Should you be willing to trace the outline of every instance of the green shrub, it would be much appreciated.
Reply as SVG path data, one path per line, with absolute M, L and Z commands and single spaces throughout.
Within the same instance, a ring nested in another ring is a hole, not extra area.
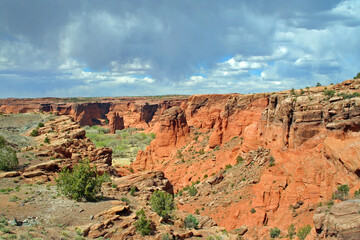
M 134 186 L 132 186 L 129 192 L 131 196 L 134 196 L 136 191 L 136 187 Z
M 50 144 L 50 140 L 47 136 L 44 140 L 44 143 Z
M 101 187 L 102 183 L 108 181 L 108 176 L 104 174 L 105 175 L 100 176 L 97 172 L 96 166 L 91 167 L 88 162 L 81 162 L 74 166 L 72 172 L 69 169 L 63 168 L 56 179 L 57 185 L 59 192 L 68 197 L 77 201 L 85 199 L 87 201 L 93 201 L 97 200 L 96 196 L 101 192 Z
M 353 78 L 355 79 L 359 79 L 360 77 L 360 72 Z
M 310 232 L 312 227 L 310 225 L 306 225 L 306 226 L 301 227 L 298 232 L 297 235 L 298 236 L 300 240 L 304 240 L 306 237 Z
M 185 218 L 184 224 L 185 222 L 185 228 L 192 228 L 197 229 L 198 227 L 199 222 L 196 217 L 191 214 L 189 215 Z
M 318 82 L 316 85 L 316 87 L 322 86 L 321 83 Z
M 172 213 L 174 209 L 174 200 L 172 195 L 166 192 L 162 191 L 155 191 L 150 198 L 150 203 L 152 210 L 165 219 L 169 219 L 172 217 Z
M 252 214 L 256 213 L 256 210 L 253 208 L 252 207 L 250 211 Z
M 196 195 L 198 192 L 197 188 L 193 185 L 192 186 L 187 189 L 189 190 L 187 190 L 191 197 L 192 196 L 196 196 Z
M 233 167 L 232 166 L 231 164 L 227 164 L 225 167 L 225 170 L 227 170 Z
M 5 147 L 6 146 L 6 142 L 4 137 L 0 135 L 0 148 Z
M 338 186 L 337 190 L 334 194 L 334 197 L 335 199 L 339 199 L 344 200 L 348 198 L 349 188 L 350 187 L 346 184 L 344 185 L 342 185 Z
M 339 96 L 343 97 L 343 99 L 350 99 L 355 97 L 359 97 L 360 95 L 360 93 L 356 92 L 355 92 L 351 94 L 347 93 L 340 93 L 336 95 Z
M 294 88 L 292 88 L 290 92 L 291 95 L 296 95 Z
M 280 234 L 281 230 L 276 227 L 275 228 L 271 228 L 270 231 L 270 237 L 273 238 L 278 238 Z
M 36 128 L 37 129 L 33 129 L 30 135 L 34 137 L 39 135 L 38 129 Z
M 287 227 L 288 233 L 286 237 L 290 239 L 294 239 L 293 238 L 296 234 L 295 230 L 295 226 L 293 224 L 289 225 L 288 229 Z
M 138 218 L 134 224 L 136 231 L 141 232 L 139 233 L 143 236 L 150 235 L 151 233 L 151 221 L 147 219 L 146 214 L 145 216 L 145 211 L 142 209 L 136 213 L 137 218 Z
M 359 199 L 360 197 L 360 188 L 359 191 L 355 191 L 354 195 L 354 199 L 355 198 Z
M 131 201 L 127 198 L 123 197 L 121 199 L 122 202 L 125 202 L 129 204 L 130 202 Z
M 243 156 L 238 155 L 236 159 L 237 163 L 238 164 L 242 164 L 244 160 L 242 157 Z
M 4 146 L 0 147 L 0 170 L 6 171 L 10 171 L 17 167 L 19 162 L 18 163 L 18 159 L 16 155 L 16 152 L 10 147 L 3 145 Z
M 327 96 L 332 97 L 335 95 L 335 91 L 333 90 L 325 90 L 324 89 L 323 94 Z
M 269 167 L 275 166 L 275 158 L 274 160 L 273 156 L 271 156 L 269 162 Z
M 38 125 L 38 127 L 44 127 L 44 125 L 41 121 Z

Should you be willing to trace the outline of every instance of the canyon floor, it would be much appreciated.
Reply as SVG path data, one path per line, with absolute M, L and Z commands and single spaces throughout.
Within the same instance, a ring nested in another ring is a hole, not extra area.
M 239 94 L 179 96 L 172 96 L 157 98 L 119 98 L 73 99 L 0 99 L 0 134 L 5 138 L 7 145 L 16 148 L 19 165 L 14 171 L 0 173 L 0 237 L 6 239 L 189 239 L 269 239 L 273 237 L 307 239 L 360 239 L 360 205 L 356 193 L 360 188 L 360 80 L 347 80 L 340 84 L 268 93 L 243 95 Z M 95 202 L 78 202 L 66 198 L 58 193 L 55 180 L 62 168 L 71 168 L 80 161 L 85 159 L 97 167 L 100 174 L 108 174 L 112 180 L 102 185 L 102 200 Z M 155 190 L 164 191 L 174 195 L 176 207 L 173 218 L 167 222 L 152 211 L 148 201 Z M 152 234 L 144 237 L 135 230 L 136 212 L 144 208 L 147 217 L 152 221 Z M 199 220 L 199 229 L 184 228 L 184 220 L 190 213 Z M 338 198 L 336 192 L 340 186 L 347 186 L 349 190 L 345 197 Z M 35 128 L 37 132 L 36 136 L 30 136 Z

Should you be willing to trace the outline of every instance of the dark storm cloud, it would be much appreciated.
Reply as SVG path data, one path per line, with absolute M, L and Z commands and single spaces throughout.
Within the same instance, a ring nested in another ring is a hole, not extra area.
M 281 82 L 284 77 L 292 80 L 295 86 L 300 84 L 305 76 L 310 79 L 321 75 L 324 82 L 328 81 L 327 72 L 342 78 L 356 69 L 355 62 L 351 66 L 341 67 L 350 56 L 357 60 L 356 56 L 351 55 L 360 50 L 354 40 L 348 41 L 347 47 L 343 42 L 348 36 L 357 32 L 360 18 L 354 14 L 359 8 L 359 1 L 335 1 L 331 0 L 307 1 L 217 1 L 213 0 L 185 1 L 54 1 L 4 1 L 0 1 L 0 82 L 14 93 L 12 79 L 23 82 L 30 81 L 45 94 L 62 95 L 122 95 L 130 93 L 134 95 L 176 93 L 196 93 L 201 85 L 208 92 L 225 92 L 234 91 L 234 86 L 238 84 L 238 91 L 244 90 L 243 82 L 259 81 L 259 76 L 253 76 L 249 70 L 256 69 L 263 72 L 262 77 L 263 81 L 278 81 L 278 88 L 286 88 L 290 80 Z M 40 93 L 33 94 L 29 90 L 27 95 L 36 96 Z M 6 97 L 8 93 L 1 93 L 0 97 Z M 255 86 L 248 84 L 249 91 Z M 276 55 L 280 48 L 283 54 Z M 31 90 L 31 84 L 26 84 L 27 88 Z M 233 61 L 225 62 L 233 56 Z M 48 84 L 41 84 L 44 80 Z M 25 90 L 18 93 L 24 94 Z

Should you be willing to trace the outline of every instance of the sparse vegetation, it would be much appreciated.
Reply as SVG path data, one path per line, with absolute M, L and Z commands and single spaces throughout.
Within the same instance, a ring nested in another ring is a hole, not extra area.
M 185 222 L 185 228 L 192 228 L 197 229 L 198 227 L 199 222 L 196 217 L 191 214 L 189 215 L 185 218 L 184 224 Z
M 18 161 L 18 157 L 17 159 L 16 153 L 11 147 L 6 145 L 6 141 L 5 141 L 4 137 L 0 136 L 0 170 L 6 171 L 10 171 L 17 167 L 19 162 Z
M 109 133 L 109 129 L 98 126 L 94 126 L 90 127 L 88 126 L 83 127 L 86 131 L 86 136 L 98 147 L 109 147 L 113 149 L 113 158 L 131 158 L 131 162 L 136 157 L 138 150 L 144 150 L 149 143 L 156 137 L 154 133 L 145 134 L 144 132 L 138 132 L 138 129 L 134 128 L 129 128 L 122 130 L 117 130 L 115 134 L 106 134 Z
M 275 160 L 272 155 L 269 160 L 269 167 L 275 166 Z
M 333 90 L 324 90 L 323 93 L 325 96 L 333 97 L 335 95 L 335 91 Z
M 162 191 L 155 191 L 150 198 L 150 203 L 152 210 L 165 219 L 169 219 L 172 218 L 172 213 L 174 209 L 174 200 L 172 195 L 166 192 Z
M 316 85 L 316 87 L 322 86 L 321 83 L 318 82 Z
M 360 79 L 360 72 L 358 73 L 357 74 L 354 78 L 355 79 Z
M 270 231 L 270 237 L 273 238 L 277 238 L 279 237 L 281 232 L 279 228 L 275 227 L 276 228 L 271 228 Z
M 242 164 L 244 160 L 242 157 L 243 156 L 238 155 L 236 159 L 237 163 L 238 164 Z
M 44 125 L 41 121 L 39 124 L 38 122 L 38 127 L 44 127 Z
M 101 191 L 101 187 L 102 183 L 108 181 L 108 176 L 104 174 L 105 175 L 100 176 L 97 171 L 96 166 L 91 167 L 88 162 L 81 162 L 74 166 L 72 171 L 68 170 L 70 169 L 63 168 L 59 174 L 59 176 L 56 180 L 58 189 L 60 193 L 68 197 L 77 201 L 84 200 L 89 201 L 93 201 L 97 200 L 97 196 Z
M 256 213 L 256 210 L 253 208 L 252 207 L 250 211 L 252 214 Z
M 306 226 L 301 227 L 298 232 L 297 235 L 300 240 L 304 240 L 306 237 L 310 232 L 312 227 L 310 225 L 306 225 Z
M 336 95 L 344 98 L 342 99 L 350 99 L 356 97 L 360 97 L 360 93 L 356 92 L 355 92 L 351 94 L 347 93 L 339 93 Z
M 337 191 L 335 191 L 333 198 L 342 200 L 346 200 L 348 197 L 349 190 L 349 186 L 346 184 L 338 186 Z
M 292 224 L 287 228 L 288 232 L 288 233 L 286 237 L 290 239 L 293 239 L 296 234 L 295 230 L 295 226 Z
M 30 135 L 34 137 L 39 135 L 38 129 L 36 128 L 37 129 L 33 129 Z
M 198 192 L 197 188 L 193 185 L 187 189 L 188 192 L 190 196 L 196 196 L 196 195 Z
M 225 167 L 225 170 L 227 170 L 233 167 L 232 166 L 231 164 L 227 164 Z
M 50 140 L 47 136 L 44 140 L 44 143 L 50 144 Z
M 138 218 L 134 224 L 134 225 L 136 229 L 142 236 L 150 235 L 151 233 L 151 221 L 147 219 L 146 214 L 145 216 L 145 211 L 142 209 L 137 212 L 136 213 L 137 218 Z
M 136 187 L 134 186 L 132 186 L 129 192 L 130 195 L 133 196 L 134 196 L 136 191 Z

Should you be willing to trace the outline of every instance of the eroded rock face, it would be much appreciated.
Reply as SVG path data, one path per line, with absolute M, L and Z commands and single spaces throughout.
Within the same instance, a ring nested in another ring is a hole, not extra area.
M 156 141 L 151 142 L 151 144 L 147 147 L 145 151 L 139 151 L 139 152 L 135 161 L 133 164 L 133 168 L 138 171 L 147 169 L 148 170 L 154 170 L 158 165 L 159 160 L 165 158 L 169 157 L 169 148 L 175 148 L 184 144 L 189 131 L 184 111 L 179 107 L 171 107 L 173 108 L 166 109 L 161 116 L 160 122 L 158 124 L 159 131 L 157 132 Z
M 109 121 L 110 133 L 114 134 L 116 130 L 120 130 L 124 129 L 124 119 L 123 117 L 118 114 L 120 113 L 115 112 L 111 112 L 107 114 L 107 117 Z
M 353 200 L 349 200 L 336 204 L 329 209 L 327 206 L 318 208 L 313 218 L 317 234 L 321 239 L 338 239 L 342 240 L 344 239 L 348 240 L 353 239 L 360 239 L 360 200 L 357 199 Z

